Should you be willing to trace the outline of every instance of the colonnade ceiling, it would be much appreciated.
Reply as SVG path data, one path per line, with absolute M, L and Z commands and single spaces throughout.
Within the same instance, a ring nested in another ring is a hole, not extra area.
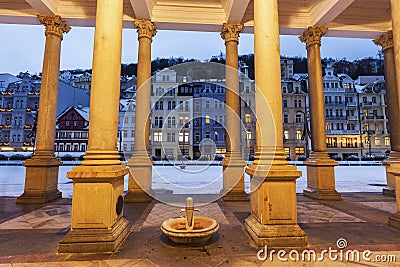
M 278 0 L 281 34 L 298 35 L 309 26 L 328 26 L 329 30 L 326 36 L 347 37 L 374 38 L 391 28 L 391 19 L 390 0 Z M 223 22 L 244 23 L 244 32 L 253 33 L 254 15 L 253 0 L 124 0 L 124 28 L 133 28 L 132 21 L 136 18 L 143 18 L 150 19 L 155 22 L 159 30 L 221 31 Z M 71 26 L 95 26 L 96 0 L 0 0 L 0 23 L 29 24 L 39 24 L 35 14 L 57 14 L 67 20 Z

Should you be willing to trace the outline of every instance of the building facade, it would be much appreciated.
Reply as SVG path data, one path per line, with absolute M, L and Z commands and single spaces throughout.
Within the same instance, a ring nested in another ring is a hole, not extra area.
M 323 77 L 323 82 L 325 102 L 326 134 L 327 151 L 331 157 L 336 156 L 346 160 L 350 155 L 360 156 L 360 149 L 361 145 L 360 136 L 359 117 L 357 93 L 352 79 L 347 75 L 343 74 L 335 75 L 334 72 L 333 65 L 328 65 L 325 69 L 325 74 Z
M 361 88 L 358 99 L 360 108 L 360 124 L 362 131 L 360 132 L 362 140 L 362 156 L 371 155 L 380 156 L 387 155 L 390 151 L 390 142 L 388 122 L 387 113 L 385 81 L 380 79 L 364 86 Z
M 62 113 L 57 116 L 56 133 L 54 148 L 56 152 L 82 152 L 83 155 L 87 149 L 88 143 L 89 115 L 89 107 L 84 107 L 80 106 L 78 107 L 70 107 L 66 109 Z

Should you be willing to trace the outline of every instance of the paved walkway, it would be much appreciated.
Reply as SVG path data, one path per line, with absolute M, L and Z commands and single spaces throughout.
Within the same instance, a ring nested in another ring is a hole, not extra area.
M 349 193 L 343 195 L 343 201 L 315 201 L 298 194 L 298 217 L 300 226 L 307 234 L 311 249 L 317 251 L 317 258 L 324 256 L 324 262 L 293 261 L 296 255 L 286 253 L 287 262 L 279 261 L 275 252 L 273 261 L 257 259 L 258 249 L 243 229 L 244 219 L 249 216 L 250 203 L 246 202 L 214 202 L 201 207 L 201 215 L 215 218 L 220 223 L 220 231 L 203 247 L 186 247 L 173 245 L 161 232 L 159 227 L 164 219 L 181 216 L 179 208 L 154 201 L 148 204 L 125 203 L 125 216 L 132 225 L 130 236 L 116 253 L 104 254 L 58 254 L 57 250 L 59 241 L 69 229 L 71 202 L 68 198 L 44 205 L 16 205 L 13 198 L 0 198 L 0 266 L 203 266 L 375 266 L 400 266 L 400 231 L 387 226 L 388 217 L 395 211 L 395 199 L 375 193 Z M 370 250 L 374 252 L 367 257 L 374 261 L 356 263 L 329 259 L 327 254 L 321 256 L 322 250 L 330 248 L 339 250 L 336 242 L 340 239 L 342 243 L 347 241 L 347 247 L 342 249 L 344 255 L 348 249 L 363 251 Z M 377 262 L 376 259 L 396 260 L 399 262 Z

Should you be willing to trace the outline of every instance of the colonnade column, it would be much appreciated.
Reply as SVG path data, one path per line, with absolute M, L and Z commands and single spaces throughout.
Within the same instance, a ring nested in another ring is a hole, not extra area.
M 311 129 L 312 151 L 310 158 L 304 163 L 307 167 L 307 187 L 303 192 L 304 195 L 314 199 L 327 200 L 341 200 L 341 195 L 335 190 L 335 176 L 334 167 L 338 165 L 336 161 L 329 158 L 326 147 L 326 126 L 324 100 L 324 96 L 320 48 L 321 44 L 321 38 L 327 31 L 327 27 L 309 27 L 299 38 L 302 42 L 306 43 L 308 71 L 310 118 Z
M 297 170 L 295 166 L 289 165 L 285 159 L 283 145 L 282 100 L 280 62 L 280 53 L 278 7 L 278 0 L 254 0 L 254 47 L 256 92 L 255 96 L 256 102 L 257 132 L 257 150 L 254 162 L 245 170 L 251 177 L 251 215 L 245 221 L 245 228 L 258 246 L 279 247 L 302 247 L 307 245 L 307 238 L 305 232 L 298 226 L 297 219 L 296 179 L 301 176 L 301 172 Z
M 17 203 L 45 203 L 61 197 L 61 192 L 57 189 L 58 181 L 58 174 L 60 162 L 54 155 L 54 146 L 56 123 L 56 117 L 58 97 L 58 88 L 60 64 L 60 60 L 61 42 L 63 38 L 63 33 L 68 33 L 70 29 L 66 22 L 56 15 L 38 15 L 39 20 L 46 28 L 46 39 L 43 64 L 38 116 L 37 132 L 36 139 L 36 148 L 33 157 L 24 162 L 26 169 L 25 185 L 24 192 L 21 196 L 17 198 Z
M 396 164 L 400 164 L 400 118 L 399 101 L 396 80 L 396 76 L 395 59 L 393 41 L 393 31 L 388 31 L 387 33 L 372 41 L 377 45 L 381 46 L 384 55 L 385 71 L 386 96 L 388 115 L 388 120 L 390 133 L 391 147 L 390 158 L 384 160 L 383 163 L 386 167 L 386 172 L 387 186 L 383 189 L 383 193 L 388 195 L 395 196 L 395 189 L 394 176 L 389 171 L 389 166 Z
M 238 56 L 238 47 L 239 33 L 241 32 L 243 25 L 239 24 L 224 23 L 221 36 L 225 41 L 226 51 L 226 105 L 225 107 L 226 111 L 227 149 L 226 156 L 222 162 L 223 170 L 223 188 L 221 192 L 225 201 L 245 201 L 249 199 L 244 188 L 244 168 L 246 164 L 242 157 L 240 148 L 241 138 L 240 98 L 239 93 Z
M 136 103 L 135 132 L 135 148 L 132 157 L 128 162 L 130 175 L 129 176 L 128 191 L 125 197 L 125 202 L 150 202 L 153 198 L 148 194 L 151 192 L 152 174 L 152 162 L 149 156 L 148 150 L 150 127 L 150 117 L 151 109 L 150 105 L 151 97 L 151 47 L 152 39 L 156 33 L 156 27 L 152 21 L 145 19 L 135 19 L 134 24 L 137 29 L 139 45 L 138 50 L 137 82 Z
M 400 86 L 400 18 L 398 15 L 400 11 L 400 2 L 396 0 L 391 0 L 391 12 L 392 22 L 393 44 L 394 60 L 395 66 L 393 69 L 395 70 L 396 84 L 395 88 L 397 92 L 397 107 L 400 111 L 399 103 L 400 105 L 400 92 L 399 94 Z M 394 178 L 394 184 L 396 200 L 397 209 L 396 213 L 392 215 L 389 219 L 389 225 L 395 228 L 400 229 L 400 168 L 399 164 L 391 164 L 388 169 L 389 173 L 393 174 Z M 392 104 L 388 102 L 388 109 L 390 104 Z M 390 131 L 392 131 L 390 124 Z
M 128 169 L 120 162 L 117 147 L 117 142 L 119 111 L 120 74 L 121 66 L 122 32 L 123 0 L 98 0 L 97 2 L 94 44 L 92 80 L 90 106 L 88 150 L 82 164 L 73 168 L 71 172 L 67 172 L 67 177 L 73 180 L 73 189 L 71 227 L 69 232 L 60 242 L 58 251 L 64 253 L 103 252 L 111 252 L 116 250 L 129 233 L 129 223 L 123 216 L 124 176 L 128 173 Z

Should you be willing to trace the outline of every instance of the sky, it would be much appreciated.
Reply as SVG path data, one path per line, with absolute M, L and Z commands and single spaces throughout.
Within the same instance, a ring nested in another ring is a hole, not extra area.
M 20 72 L 41 73 L 45 41 L 44 27 L 40 25 L 14 25 L 0 24 L 0 32 L 2 36 L 0 43 L 0 73 L 10 73 L 15 75 Z M 178 31 L 158 31 L 152 42 L 152 58 L 161 57 L 176 57 L 193 58 L 204 60 L 225 51 L 224 42 L 220 37 L 219 33 Z M 61 70 L 70 69 L 90 69 L 92 63 L 94 28 L 78 27 L 73 27 L 69 33 L 64 35 L 61 51 Z M 339 59 L 346 58 L 350 60 L 367 57 L 376 57 L 379 49 L 370 39 L 335 38 L 329 37 L 322 39 L 321 57 L 330 57 Z M 137 63 L 137 34 L 135 29 L 123 29 L 122 63 Z M 297 36 L 281 36 L 281 55 L 288 56 L 306 56 L 305 44 L 300 42 Z M 241 34 L 239 41 L 239 54 L 253 53 L 253 34 Z

